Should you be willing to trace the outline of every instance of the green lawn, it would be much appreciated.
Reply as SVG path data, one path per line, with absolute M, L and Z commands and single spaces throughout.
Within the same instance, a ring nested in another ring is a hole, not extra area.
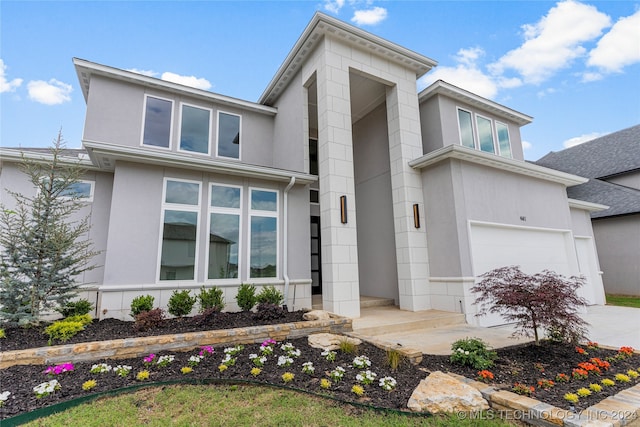
M 131 427 L 138 426 L 275 426 L 435 426 L 441 427 L 470 426 L 490 427 L 495 426 L 509 427 L 514 425 L 498 420 L 462 420 L 455 416 L 447 417 L 439 416 L 423 417 L 378 411 L 340 404 L 329 399 L 325 399 L 289 390 L 252 386 L 219 386 L 181 385 L 164 387 L 153 387 L 98 400 L 72 408 L 64 412 L 31 422 L 26 426 L 115 426 Z M 493 414 L 489 413 L 484 418 L 492 418 Z
M 607 304 L 611 305 L 631 307 L 640 308 L 640 297 L 628 296 L 614 295 L 606 294 L 606 300 Z

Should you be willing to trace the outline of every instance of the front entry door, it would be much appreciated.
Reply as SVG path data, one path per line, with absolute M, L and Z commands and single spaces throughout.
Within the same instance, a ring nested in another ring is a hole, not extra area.
M 321 256 L 320 251 L 321 246 L 320 227 L 320 216 L 311 216 L 310 226 L 311 246 L 311 267 L 312 289 L 312 294 L 315 295 L 323 293 L 322 292 Z

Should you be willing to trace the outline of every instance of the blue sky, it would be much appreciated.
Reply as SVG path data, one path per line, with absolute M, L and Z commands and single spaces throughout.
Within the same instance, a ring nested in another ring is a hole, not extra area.
M 81 145 L 85 105 L 72 62 L 74 57 L 171 80 L 252 102 L 257 100 L 315 12 L 321 11 L 436 60 L 439 65 L 418 82 L 419 91 L 439 78 L 534 117 L 534 122 L 522 128 L 526 159 L 536 160 L 550 151 L 640 123 L 640 1 L 357 1 L 353 0 L 281 1 L 104 1 L 42 1 L 0 1 L 0 147 L 48 146 L 61 128 L 68 147 L 75 148 Z

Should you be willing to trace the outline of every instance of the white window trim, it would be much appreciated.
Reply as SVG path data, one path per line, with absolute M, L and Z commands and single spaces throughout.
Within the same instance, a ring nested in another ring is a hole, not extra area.
M 91 203 L 94 199 L 94 195 L 95 181 L 89 180 L 80 179 L 75 182 L 82 183 L 86 183 L 90 184 L 90 192 L 89 197 L 83 198 L 85 197 L 78 197 L 74 199 L 82 202 Z M 74 198 L 68 196 L 59 195 L 60 200 L 71 200 Z M 48 180 L 49 176 L 42 176 L 39 178 L 41 182 L 47 180 Z M 39 195 L 41 186 L 36 188 L 36 194 Z
M 174 100 L 151 94 L 144 94 L 143 110 L 142 115 L 142 123 L 140 137 L 140 146 L 143 147 L 150 148 L 167 151 L 171 151 L 173 143 L 173 132 L 174 128 L 173 124 L 174 116 Z M 144 136 L 146 119 L 147 103 L 147 99 L 150 97 L 171 102 L 171 115 L 170 119 L 169 140 L 169 147 L 164 147 L 144 144 Z
M 247 280 L 256 283 L 268 283 L 280 278 L 280 265 L 281 261 L 280 244 L 281 227 L 280 216 L 280 191 L 272 188 L 256 187 L 248 187 L 248 224 L 247 245 L 248 249 L 247 254 L 247 267 L 246 265 Z M 251 218 L 254 216 L 276 218 L 276 273 L 275 277 L 263 278 L 251 278 Z M 253 209 L 251 207 L 251 200 L 252 190 L 272 192 L 276 192 L 276 211 L 268 211 Z
M 477 140 L 476 149 L 483 152 L 490 153 L 486 151 L 482 150 L 481 145 L 478 122 L 478 117 L 489 121 L 491 133 L 493 144 L 493 154 L 497 154 L 498 149 L 497 146 L 497 141 L 495 133 L 494 124 L 494 120 L 489 117 L 476 113 L 474 113 L 475 119 L 475 124 L 477 136 Z
M 241 161 L 242 157 L 242 148 L 243 144 L 242 129 L 242 116 L 239 114 L 229 112 L 221 110 L 218 110 L 216 116 L 217 119 L 216 124 L 216 141 L 215 143 L 216 147 L 215 154 L 218 158 L 231 160 L 236 161 Z M 220 114 L 225 114 L 239 117 L 239 147 L 238 158 L 222 156 L 219 153 L 219 142 L 220 120 Z
M 179 152 L 203 156 L 210 156 L 211 150 L 211 146 L 212 138 L 211 138 L 213 122 L 213 109 L 204 107 L 198 105 L 182 102 L 179 105 L 179 135 L 177 143 L 177 151 Z M 195 151 L 185 150 L 181 148 L 182 128 L 182 123 L 183 107 L 185 106 L 205 110 L 209 112 L 209 128 L 207 144 L 207 152 L 205 153 Z
M 511 138 L 508 124 L 496 120 L 494 121 L 496 140 L 496 146 L 498 154 L 499 155 L 506 158 L 513 158 L 513 147 L 511 142 Z M 498 124 L 505 126 L 507 132 L 508 144 L 509 144 L 510 156 L 503 156 L 501 152 L 500 142 L 499 139 Z
M 208 278 L 209 258 L 209 242 L 207 241 L 205 253 L 205 283 L 225 285 L 230 284 L 241 284 L 241 274 L 243 263 L 242 249 L 243 249 L 242 239 L 243 233 L 243 215 L 242 215 L 244 203 L 243 202 L 243 186 L 239 185 L 234 185 L 217 182 L 211 182 L 208 187 L 207 233 L 207 238 L 210 234 L 211 222 L 210 218 L 212 213 L 230 214 L 239 215 L 238 254 L 238 278 L 216 279 L 212 279 Z M 240 189 L 240 204 L 239 208 L 215 207 L 211 205 L 211 191 L 213 186 L 218 186 L 236 188 Z
M 458 127 L 459 145 L 463 147 L 467 146 L 463 144 L 462 139 L 461 125 L 460 122 L 459 111 L 464 111 L 470 115 L 472 132 L 472 138 L 474 145 L 474 149 L 479 149 L 478 145 L 478 141 L 476 135 L 476 124 L 474 118 L 474 113 L 471 111 L 461 107 L 456 106 L 456 118 Z
M 163 185 L 161 209 L 161 213 L 158 237 L 159 240 L 156 267 L 156 283 L 170 283 L 174 284 L 187 283 L 192 283 L 197 282 L 198 278 L 199 243 L 200 239 L 199 233 L 201 224 L 201 211 L 200 211 L 202 196 L 202 183 L 199 181 L 168 177 L 163 178 Z M 198 213 L 196 228 L 195 254 L 194 267 L 194 279 L 190 280 L 160 280 L 160 273 L 162 250 L 164 226 L 165 214 L 166 210 L 174 210 L 194 212 Z M 198 184 L 199 193 L 197 205 L 191 205 L 171 203 L 166 202 L 167 181 L 183 182 L 187 183 Z

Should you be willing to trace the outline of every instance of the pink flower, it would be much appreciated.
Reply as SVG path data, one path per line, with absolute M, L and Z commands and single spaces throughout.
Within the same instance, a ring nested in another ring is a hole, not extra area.
M 145 363 L 152 363 L 155 358 L 155 354 L 152 353 L 148 355 L 150 356 L 145 357 L 143 360 Z
M 74 365 L 71 363 L 64 363 L 66 364 L 62 364 L 54 366 L 49 366 L 44 372 L 45 374 L 52 375 L 58 375 L 65 372 L 72 371 L 74 370 Z
M 263 347 L 266 347 L 271 345 L 275 345 L 278 343 L 275 340 L 271 339 L 266 339 L 262 344 Z
M 211 355 L 215 352 L 211 346 L 202 346 L 201 349 L 200 353 L 199 351 L 199 356 L 204 356 L 207 354 Z

